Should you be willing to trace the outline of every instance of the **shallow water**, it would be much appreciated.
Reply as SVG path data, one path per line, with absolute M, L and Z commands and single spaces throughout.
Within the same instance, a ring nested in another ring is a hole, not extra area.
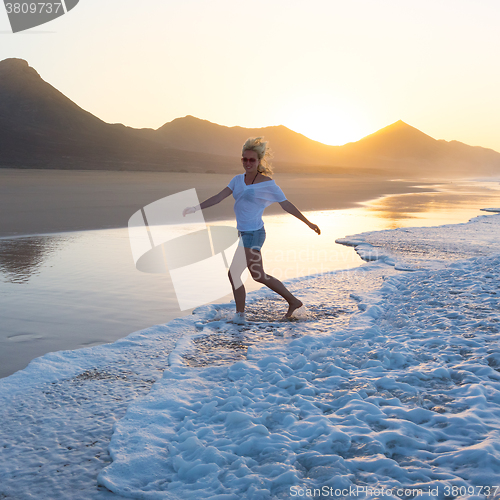
M 130 249 L 127 229 L 115 229 L 28 236 L 0 240 L 0 315 L 2 322 L 0 337 L 0 376 L 4 377 L 24 367 L 34 358 L 51 351 L 71 349 L 112 342 L 134 331 L 190 313 L 180 311 L 169 275 L 144 274 L 135 269 Z M 436 186 L 433 192 L 383 197 L 356 209 L 304 213 L 306 217 L 320 226 L 322 233 L 319 237 L 301 222 L 288 214 L 264 217 L 268 237 L 262 251 L 266 272 L 282 280 L 323 272 L 356 267 L 362 262 L 352 249 L 335 244 L 335 239 L 359 232 L 414 226 L 427 226 L 464 222 L 482 213 L 479 208 L 500 206 L 498 183 L 456 183 Z M 255 282 L 247 282 L 247 291 L 260 288 Z M 211 225 L 235 225 L 234 221 L 221 221 Z M 220 303 L 232 300 L 230 295 L 215 301 Z

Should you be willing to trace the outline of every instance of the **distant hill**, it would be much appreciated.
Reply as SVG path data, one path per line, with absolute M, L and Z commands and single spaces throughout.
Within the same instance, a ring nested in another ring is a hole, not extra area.
M 456 141 L 437 140 L 400 120 L 358 141 L 341 146 L 330 146 L 314 141 L 283 126 L 278 126 L 255 129 L 222 126 L 190 116 L 168 122 L 154 132 L 157 141 L 170 147 L 176 147 L 184 150 L 233 155 L 240 155 L 241 146 L 246 137 L 262 135 L 269 140 L 278 162 L 286 162 L 285 168 L 290 171 L 300 171 L 305 168 L 317 171 L 327 171 L 330 167 L 336 171 L 340 168 L 370 172 L 383 173 L 393 177 L 444 176 L 500 175 L 500 153 L 490 149 L 470 146 Z
M 342 146 L 342 154 L 346 157 L 357 158 L 357 162 L 368 163 L 374 168 L 383 168 L 393 172 L 399 172 L 406 177 L 413 177 L 423 174 L 433 176 L 475 176 L 479 175 L 496 176 L 500 175 L 500 153 L 491 149 L 470 146 L 457 141 L 436 140 L 402 121 L 398 121 L 354 143 L 350 143 Z
M 243 143 L 249 137 L 255 137 L 262 136 L 269 140 L 277 160 L 283 162 L 317 165 L 330 160 L 331 151 L 335 151 L 338 147 L 326 145 L 310 139 L 303 135 L 293 131 L 282 125 L 259 128 L 227 127 L 189 116 L 178 118 L 165 124 L 154 132 L 155 140 L 165 145 L 185 150 L 227 155 L 239 157 Z
M 281 125 L 254 129 L 223 126 L 190 116 L 176 119 L 157 129 L 136 129 L 119 124 L 108 124 L 81 108 L 41 78 L 37 72 L 21 59 L 7 59 L 0 62 L 0 167 L 80 169 L 140 170 L 238 173 L 241 168 L 238 160 L 243 142 L 250 136 L 263 136 L 269 141 L 274 153 L 276 170 L 284 172 L 308 172 L 364 174 L 369 173 L 391 177 L 441 177 L 498 175 L 500 171 L 500 153 L 484 148 L 469 146 L 459 142 L 436 140 L 400 120 L 358 141 L 341 146 L 329 146 L 312 140 Z
M 25 61 L 18 59 L 7 59 L 0 62 L 0 166 L 7 167 L 79 169 L 148 170 L 164 171 L 173 170 L 187 170 L 192 165 L 203 171 L 210 167 L 229 168 L 235 163 L 226 157 L 207 158 L 198 153 L 172 149 L 148 139 L 148 130 L 138 130 L 119 124 L 108 124 L 81 108 L 41 78 L 37 72 Z

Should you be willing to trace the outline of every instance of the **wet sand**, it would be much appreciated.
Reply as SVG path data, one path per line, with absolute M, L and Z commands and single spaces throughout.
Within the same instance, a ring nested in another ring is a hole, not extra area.
M 20 235 L 126 227 L 130 216 L 145 205 L 176 192 L 196 188 L 200 202 L 222 190 L 234 174 L 207 174 L 109 171 L 14 169 L 0 169 L 0 237 Z M 389 194 L 412 193 L 432 190 L 414 182 L 392 181 L 378 177 L 345 177 L 314 174 L 307 175 L 277 174 L 273 177 L 289 199 L 302 211 L 351 208 L 360 203 Z M 204 211 L 205 220 L 209 221 L 234 218 L 232 196 L 221 203 Z M 266 209 L 266 214 L 282 214 L 282 209 L 277 203 Z

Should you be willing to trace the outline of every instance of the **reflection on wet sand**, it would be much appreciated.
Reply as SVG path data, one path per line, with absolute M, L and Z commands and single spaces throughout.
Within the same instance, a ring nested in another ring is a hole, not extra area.
M 427 219 L 436 224 L 447 223 L 452 223 L 456 221 L 463 221 L 471 211 L 472 206 L 478 210 L 493 203 L 498 203 L 500 192 L 500 186 L 495 183 L 457 183 L 434 185 L 431 192 L 390 195 L 365 204 L 366 210 L 379 218 L 391 221 L 389 228 L 394 229 L 408 225 L 408 219 L 414 219 L 420 224 L 421 219 Z M 452 211 L 457 219 L 449 219 Z
M 48 352 L 112 342 L 132 332 L 182 316 L 169 274 L 157 275 L 138 272 L 135 267 L 127 229 L 118 229 L 19 237 L 0 240 L 0 316 L 3 320 L 0 335 L 0 378 L 24 367 L 32 359 Z M 352 249 L 335 243 L 335 239 L 358 233 L 401 227 L 430 226 L 465 222 L 474 216 L 485 215 L 478 209 L 500 206 L 500 191 L 498 183 L 468 184 L 455 184 L 426 187 L 426 192 L 407 195 L 392 195 L 373 201 L 361 208 L 308 212 L 307 217 L 322 228 L 319 236 L 289 214 L 264 216 L 269 231 L 263 251 L 266 272 L 281 280 L 287 280 L 299 276 L 343 270 L 339 283 L 347 281 L 344 270 L 357 267 L 362 261 Z M 191 363 L 203 363 L 216 352 L 224 352 L 221 361 L 238 358 L 246 344 L 230 335 L 223 338 L 218 330 L 212 336 L 200 341 Z M 282 315 L 285 301 L 273 300 L 256 309 L 255 320 L 274 321 Z M 332 310 L 329 304 L 325 309 L 310 309 L 311 314 L 320 315 Z M 245 286 L 249 292 L 261 286 L 249 279 Z M 344 321 L 350 316 L 335 309 L 339 321 Z M 261 335 L 279 335 L 279 326 L 272 331 L 262 331 Z M 216 302 L 227 303 L 233 298 L 229 295 Z M 248 317 L 252 322 L 252 306 L 248 307 Z
M 69 238 L 58 235 L 39 235 L 10 239 L 0 239 L 0 272 L 4 277 L 4 281 L 12 283 L 27 283 L 32 276 L 39 274 L 41 267 L 48 257 L 61 248 L 61 247 Z

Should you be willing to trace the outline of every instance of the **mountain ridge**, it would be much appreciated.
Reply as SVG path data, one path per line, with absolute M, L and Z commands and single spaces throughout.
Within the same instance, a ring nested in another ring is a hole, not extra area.
M 463 175 L 471 172 L 496 176 L 500 171 L 500 153 L 490 149 L 467 145 L 458 141 L 437 140 L 401 120 L 387 126 L 357 141 L 340 146 L 331 146 L 313 140 L 282 125 L 276 125 L 258 128 L 228 127 L 189 115 L 167 122 L 157 129 L 146 128 L 138 129 L 120 124 L 107 123 L 79 106 L 46 81 L 25 60 L 12 58 L 0 61 L 0 166 L 43 168 L 83 168 L 87 169 L 238 172 L 241 168 L 237 159 L 241 153 L 241 146 L 248 136 L 263 136 L 269 141 L 275 156 L 275 164 L 283 171 L 294 172 L 303 171 L 329 173 L 348 172 L 354 175 L 360 171 L 393 176 L 444 175 Z

